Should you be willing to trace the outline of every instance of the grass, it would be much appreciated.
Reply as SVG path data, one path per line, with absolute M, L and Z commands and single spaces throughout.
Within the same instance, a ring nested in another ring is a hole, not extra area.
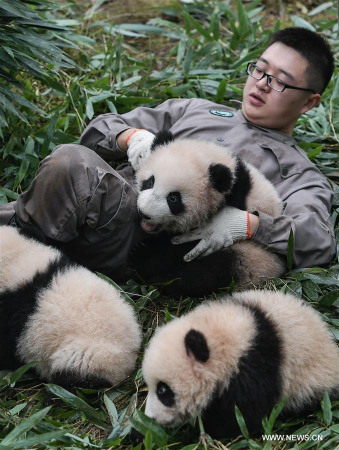
M 58 144 L 77 141 L 86 124 L 95 116 L 109 111 L 123 113 L 139 105 L 153 106 L 170 97 L 201 97 L 228 104 L 230 99 L 241 99 L 246 63 L 259 55 L 275 28 L 291 24 L 304 25 L 322 32 L 330 41 L 338 57 L 339 48 L 335 6 L 306 0 L 299 11 L 292 3 L 276 2 L 269 9 L 259 1 L 236 2 L 220 1 L 167 1 L 150 3 L 143 1 L 136 6 L 132 3 L 94 1 L 94 7 L 88 2 L 65 0 L 45 14 L 55 25 L 73 29 L 62 34 L 65 53 L 76 63 L 70 67 L 53 67 L 57 74 L 45 80 L 21 73 L 17 76 L 22 86 L 17 88 L 26 100 L 35 104 L 43 113 L 21 103 L 14 106 L 29 119 L 25 122 L 14 113 L 6 114 L 6 126 L 0 120 L 0 202 L 13 200 L 29 186 L 39 162 Z M 283 435 L 310 435 L 309 441 L 265 442 L 262 437 L 250 437 L 239 413 L 242 435 L 231 441 L 213 441 L 201 432 L 201 427 L 185 425 L 169 432 L 148 419 L 142 412 L 147 392 L 140 369 L 142 358 L 141 350 L 136 370 L 126 381 L 105 391 L 79 389 L 72 393 L 54 385 L 40 383 L 25 366 L 14 373 L 0 372 L 0 449 L 29 448 L 132 448 L 128 435 L 132 424 L 145 434 L 145 448 L 285 449 L 334 448 L 339 439 L 339 402 L 331 404 L 325 396 L 321 410 L 310 416 L 285 422 L 278 419 L 279 405 L 263 423 L 265 432 Z M 339 202 L 338 173 L 339 145 L 339 84 L 338 59 L 335 75 L 324 95 L 322 105 L 300 119 L 295 130 L 295 137 L 311 159 L 329 179 L 336 193 L 331 219 L 338 224 Z M 265 287 L 292 293 L 305 300 L 320 312 L 332 333 L 339 339 L 338 299 L 339 266 L 336 260 L 329 268 L 314 268 L 290 272 L 284 278 L 270 281 Z M 164 297 L 159 289 L 151 286 L 142 286 L 132 280 L 121 289 L 133 299 L 144 334 L 144 347 L 157 326 L 192 309 L 201 299 L 184 298 L 180 302 Z M 271 21 L 278 3 L 283 23 Z M 335 233 L 339 242 L 339 226 Z

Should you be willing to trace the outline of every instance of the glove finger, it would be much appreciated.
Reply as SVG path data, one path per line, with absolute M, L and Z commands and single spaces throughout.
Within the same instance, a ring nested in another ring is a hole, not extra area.
M 208 247 L 207 241 L 201 240 L 193 249 L 184 256 L 184 260 L 185 262 L 189 262 L 201 255 L 201 254 L 205 252 Z
M 197 231 L 190 231 L 176 236 L 171 239 L 171 243 L 175 245 L 181 244 L 183 243 L 190 242 L 196 240 L 201 239 L 201 235 L 200 231 L 196 230 Z
M 217 241 L 209 245 L 205 252 L 202 254 L 200 254 L 199 259 L 207 256 L 221 250 L 226 248 L 232 245 L 234 241 L 230 240 L 226 240 L 223 242 L 219 242 Z
M 213 253 L 214 253 L 222 248 L 221 246 L 209 246 L 204 252 L 199 255 L 199 259 L 209 255 Z
M 136 172 L 138 171 L 140 167 L 139 162 L 137 159 L 132 159 L 134 160 L 129 160 L 129 162 L 131 165 L 134 171 Z

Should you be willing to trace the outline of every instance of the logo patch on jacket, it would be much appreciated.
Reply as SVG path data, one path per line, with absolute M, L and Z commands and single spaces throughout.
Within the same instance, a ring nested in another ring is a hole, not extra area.
M 209 112 L 214 115 L 223 117 L 227 117 L 229 118 L 234 116 L 235 115 L 231 112 L 226 111 L 222 110 L 220 110 L 210 109 Z

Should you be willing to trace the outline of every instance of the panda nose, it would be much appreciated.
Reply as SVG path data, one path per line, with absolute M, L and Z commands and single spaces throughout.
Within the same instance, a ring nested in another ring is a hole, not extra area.
M 151 220 L 151 217 L 150 217 L 145 214 L 139 209 L 138 210 L 139 216 L 143 219 L 147 220 Z

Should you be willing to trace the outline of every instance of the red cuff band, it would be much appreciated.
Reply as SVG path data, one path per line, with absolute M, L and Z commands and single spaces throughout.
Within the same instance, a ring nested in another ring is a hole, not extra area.
M 247 228 L 246 232 L 247 234 L 247 239 L 250 239 L 252 236 L 250 232 L 250 215 L 248 211 L 246 211 L 247 217 Z
M 126 139 L 126 143 L 127 145 L 129 141 L 133 134 L 134 134 L 140 131 L 144 131 L 144 129 L 134 129 L 128 136 Z

